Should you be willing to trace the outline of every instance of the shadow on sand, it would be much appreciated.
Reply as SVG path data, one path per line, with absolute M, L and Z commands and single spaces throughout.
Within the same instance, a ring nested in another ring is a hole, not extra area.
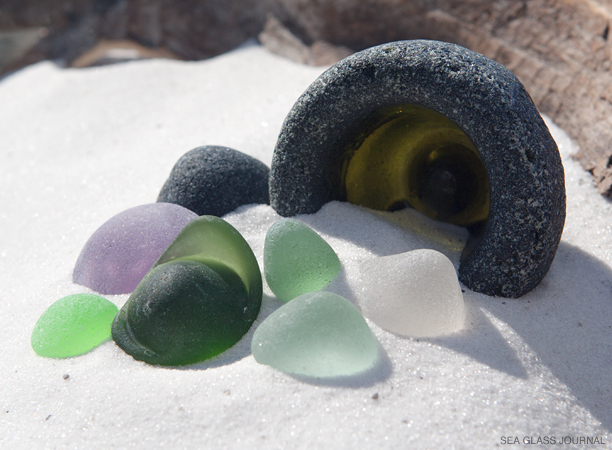
M 428 340 L 433 343 L 464 354 L 494 369 L 525 380 L 531 376 L 504 333 L 516 333 L 538 358 L 606 428 L 612 429 L 612 348 L 612 270 L 603 262 L 574 246 L 562 242 L 550 271 L 541 284 L 533 291 L 519 299 L 494 298 L 466 290 L 465 296 L 469 325 L 463 333 Z M 336 205 L 328 209 L 327 205 L 318 214 L 299 217 L 316 230 L 331 237 L 368 250 L 373 255 L 384 256 L 414 249 L 400 241 L 406 230 L 362 209 L 348 211 L 346 206 Z M 267 317 L 283 303 L 273 297 L 264 296 L 261 313 L 248 334 L 231 349 L 211 360 L 188 367 L 188 369 L 203 369 L 229 364 L 250 355 L 250 344 L 254 330 Z M 351 377 L 332 379 L 295 378 L 311 384 L 344 387 L 369 386 L 389 378 L 393 370 L 393 364 L 381 346 L 379 361 L 371 371 Z M 344 296 L 354 303 L 346 272 L 342 271 L 330 290 Z M 347 226 L 339 229 L 337 219 L 339 213 L 347 213 Z M 504 332 L 492 320 L 508 324 Z M 450 258 L 457 261 L 457 252 L 445 251 Z
M 251 355 L 251 343 L 254 332 L 257 328 L 267 317 L 284 304 L 284 302 L 264 294 L 261 309 L 258 317 L 249 331 L 240 341 L 228 350 L 213 358 L 199 363 L 183 367 L 174 367 L 173 370 L 203 370 L 231 364 Z M 323 378 L 301 376 L 289 374 L 300 381 L 315 385 L 324 386 L 347 387 L 354 388 L 371 386 L 389 378 L 392 372 L 391 362 L 384 348 L 379 344 L 378 358 L 373 367 L 366 371 L 350 376 Z
M 494 298 L 466 290 L 465 298 L 470 326 L 465 332 L 428 340 L 434 343 L 464 354 L 492 368 L 522 379 L 529 379 L 529 374 L 514 349 L 489 317 L 493 317 L 508 325 L 536 355 L 539 359 L 606 428 L 612 429 L 612 363 L 612 271 L 605 263 L 572 245 L 562 242 L 548 275 L 536 289 L 519 299 Z M 394 243 L 396 237 L 389 237 L 388 230 L 379 230 L 389 225 L 356 227 L 355 222 L 372 220 L 364 216 L 348 225 L 345 232 L 339 232 L 337 227 L 326 220 L 325 206 L 318 218 L 309 215 L 306 221 L 318 231 L 368 249 L 374 255 L 383 256 L 409 250 L 402 244 Z M 341 280 L 335 291 L 350 297 L 350 286 L 344 286 L 345 280 Z M 360 217 L 364 210 L 356 212 Z

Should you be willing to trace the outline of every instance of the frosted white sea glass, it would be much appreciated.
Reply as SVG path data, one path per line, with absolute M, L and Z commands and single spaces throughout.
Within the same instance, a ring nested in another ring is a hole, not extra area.
M 362 278 L 363 288 L 359 296 L 359 302 L 364 315 L 382 328 L 400 335 L 416 337 L 430 337 L 452 333 L 463 328 L 465 315 L 462 291 L 452 262 L 442 253 L 427 248 L 378 258 L 364 262 L 360 267 Z

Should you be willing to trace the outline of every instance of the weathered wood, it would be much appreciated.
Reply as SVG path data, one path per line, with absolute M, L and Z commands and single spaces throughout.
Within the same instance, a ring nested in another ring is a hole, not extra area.
M 346 8 L 347 2 L 335 1 L 300 15 L 300 3 L 292 10 L 287 9 L 286 23 L 295 22 L 294 27 L 311 39 L 317 38 L 354 48 L 360 48 L 391 40 L 417 38 L 430 38 L 458 43 L 498 61 L 510 68 L 526 86 L 539 109 L 567 131 L 580 147 L 576 157 L 587 171 L 591 172 L 601 193 L 612 198 L 612 76 L 610 69 L 612 62 L 610 27 L 612 20 L 612 2 L 604 0 L 530 0 L 526 1 L 440 0 L 431 2 L 379 0 L 361 2 L 359 8 Z
M 454 40 L 499 61 L 513 71 L 525 84 L 539 109 L 567 131 L 580 147 L 576 157 L 585 169 L 591 172 L 601 193 L 608 197 L 612 197 L 612 76 L 609 71 L 612 61 L 612 47 L 609 41 L 609 29 L 612 15 L 610 5 L 591 1 L 566 1 L 534 0 L 526 2 L 518 2 L 504 10 L 491 10 L 490 18 L 483 20 L 484 15 L 470 20 L 465 12 L 458 9 L 454 15 L 447 11 L 431 11 L 429 16 L 442 27 L 447 24 L 455 30 Z
M 494 59 L 509 67 L 524 83 L 540 110 L 565 129 L 581 148 L 575 157 L 591 172 L 602 194 L 612 198 L 612 50 L 610 31 L 612 19 L 612 2 L 608 0 L 362 0 L 212 0 L 205 2 L 194 0 L 175 1 L 167 0 L 54 0 L 31 7 L 19 0 L 4 0 L 0 7 L 0 30 L 37 26 L 46 26 L 50 33 L 27 55 L 10 69 L 45 58 L 65 59 L 69 64 L 99 39 L 132 39 L 146 46 L 165 48 L 186 59 L 202 59 L 228 50 L 263 31 L 267 16 L 271 12 L 299 41 L 293 41 L 294 49 L 311 63 L 316 46 L 325 46 L 325 62 L 331 63 L 329 43 L 357 50 L 388 41 L 418 38 L 438 39 L 458 43 Z

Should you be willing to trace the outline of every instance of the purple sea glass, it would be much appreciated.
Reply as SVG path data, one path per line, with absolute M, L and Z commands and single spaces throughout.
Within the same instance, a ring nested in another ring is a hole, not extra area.
M 192 220 L 198 217 L 197 214 L 179 205 L 167 203 L 152 203 L 131 208 L 114 216 L 97 229 L 86 243 L 77 260 L 73 274 L 73 282 L 90 288 L 98 293 L 112 295 L 132 292 L 159 257 L 184 227 Z

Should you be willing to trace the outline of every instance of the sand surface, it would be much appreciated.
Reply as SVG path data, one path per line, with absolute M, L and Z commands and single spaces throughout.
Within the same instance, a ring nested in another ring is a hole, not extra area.
M 224 145 L 248 153 L 269 165 L 283 119 L 299 95 L 323 70 L 299 65 L 252 46 L 202 62 L 144 61 L 90 69 L 60 69 L 48 61 L 28 67 L 0 81 L 0 362 L 0 448 L 341 448 L 504 448 L 505 436 L 533 438 L 597 438 L 612 447 L 612 204 L 598 195 L 588 174 L 570 156 L 576 149 L 561 129 L 548 122 L 564 159 L 568 197 L 567 220 L 562 242 L 550 272 L 538 288 L 519 300 L 492 298 L 466 290 L 467 319 L 464 331 L 450 336 L 427 339 L 401 338 L 369 323 L 381 345 L 381 358 L 374 370 L 348 379 L 326 380 L 296 378 L 257 363 L 250 354 L 251 331 L 235 347 L 211 361 L 184 368 L 160 368 L 137 362 L 109 341 L 84 356 L 61 360 L 38 357 L 29 346 L 31 329 L 47 307 L 62 296 L 89 290 L 70 281 L 75 261 L 89 236 L 110 217 L 132 206 L 153 202 L 176 160 L 186 151 L 204 144 Z M 342 275 L 327 288 L 353 300 L 360 289 L 359 264 L 367 259 L 422 247 L 439 249 L 456 264 L 466 235 L 461 229 L 435 223 L 407 211 L 383 214 L 335 201 L 316 214 L 297 217 L 317 230 L 335 248 L 343 264 Z M 261 264 L 265 231 L 279 217 L 269 206 L 246 206 L 224 217 L 246 236 Z M 255 326 L 281 304 L 265 286 L 263 307 Z M 107 297 L 121 307 L 128 295 Z

